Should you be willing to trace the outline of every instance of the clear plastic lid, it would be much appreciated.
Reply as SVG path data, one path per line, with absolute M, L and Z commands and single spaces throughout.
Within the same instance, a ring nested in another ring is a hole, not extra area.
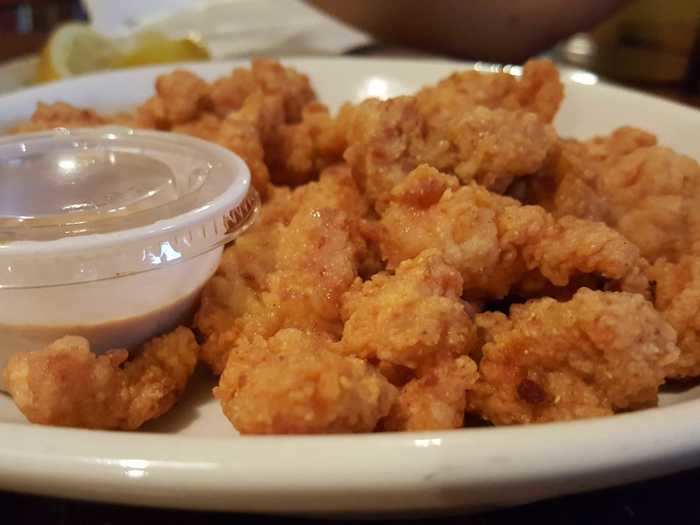
M 111 278 L 151 270 L 203 254 L 232 240 L 251 224 L 259 209 L 259 199 L 251 185 L 249 169 L 241 159 L 226 149 L 195 138 L 169 133 L 109 127 L 90 129 L 66 130 L 10 136 L 0 139 L 0 288 L 62 285 Z

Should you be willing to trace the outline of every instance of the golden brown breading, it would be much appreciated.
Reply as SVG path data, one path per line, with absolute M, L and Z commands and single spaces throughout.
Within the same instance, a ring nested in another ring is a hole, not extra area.
M 523 206 L 516 200 L 493 193 L 477 185 L 459 186 L 456 179 L 421 165 L 392 190 L 388 207 L 382 216 L 381 223 L 384 228 L 380 246 L 389 268 L 396 268 L 401 261 L 412 258 L 428 248 L 438 249 L 448 263 L 460 272 L 464 280 L 464 296 L 468 299 L 502 299 L 530 270 L 536 270 L 556 286 L 565 286 L 578 274 L 599 274 L 607 280 L 632 281 L 634 291 L 643 290 L 645 282 L 641 270 L 642 261 L 636 248 L 618 233 L 602 224 L 570 218 L 556 220 L 538 206 Z
M 267 289 L 267 277 L 277 269 L 275 254 L 283 229 L 280 225 L 276 225 L 269 228 L 255 228 L 237 239 L 235 244 L 225 250 L 217 272 L 203 289 L 200 307 L 195 317 L 195 326 L 206 338 L 201 350 L 201 358 L 217 375 L 223 371 L 229 351 L 242 334 L 256 334 L 271 335 L 280 327 L 275 313 L 268 310 L 262 299 L 262 292 Z
M 471 390 L 468 396 L 469 407 L 494 424 L 511 424 L 567 420 L 608 415 L 616 411 L 642 407 L 656 403 L 659 386 L 664 382 L 665 369 L 679 357 L 675 331 L 640 294 L 600 292 L 581 288 L 570 301 L 561 303 L 549 298 L 533 300 L 525 304 L 512 306 L 509 319 L 499 313 L 488 313 L 477 315 L 477 323 L 489 332 L 479 367 L 480 378 L 475 390 Z
M 212 142 L 216 142 L 219 136 L 222 120 L 215 114 L 209 111 L 200 113 L 198 117 L 191 121 L 173 126 L 172 131 L 176 133 L 180 133 L 189 135 Z
M 279 97 L 263 96 L 259 91 L 247 98 L 238 110 L 230 112 L 226 118 L 220 119 L 212 112 L 203 112 L 194 120 L 171 127 L 172 131 L 191 135 L 220 144 L 240 156 L 250 168 L 253 185 L 263 198 L 268 194 L 269 171 L 265 161 L 265 147 L 268 141 L 272 141 L 273 137 L 284 118 L 282 102 Z
M 477 106 L 482 106 L 493 109 L 499 108 L 511 111 L 522 110 L 536 113 L 546 122 L 552 121 L 563 99 L 564 90 L 556 68 L 549 60 L 530 60 L 525 64 L 521 78 L 506 73 L 484 74 L 471 70 L 454 73 L 433 86 L 425 87 L 416 94 L 421 111 L 432 119 L 438 124 L 456 112 L 460 113 L 468 111 Z
M 317 175 L 326 167 L 342 160 L 342 155 L 346 146 L 345 138 L 335 120 L 331 116 L 326 106 L 315 102 L 310 104 L 303 109 L 301 122 L 280 126 L 274 141 L 266 149 L 266 159 L 270 167 L 273 182 L 280 184 L 298 185 L 307 182 Z
M 666 368 L 667 376 L 673 378 L 700 377 L 700 257 L 692 256 L 685 256 L 677 263 L 671 263 L 662 259 L 656 262 L 649 270 L 649 277 L 655 287 L 655 306 L 678 333 L 678 345 L 681 351 L 679 359 Z
M 195 119 L 201 111 L 208 109 L 209 103 L 208 97 L 210 88 L 205 81 L 190 71 L 177 69 L 171 73 L 159 76 L 156 80 L 155 85 L 156 94 L 137 109 L 137 120 L 144 127 L 168 130 L 175 126 Z
M 276 312 L 283 326 L 302 328 L 330 334 L 338 338 L 342 332 L 342 323 L 340 319 L 340 304 L 342 294 L 351 286 L 357 275 L 358 260 L 356 250 L 351 238 L 351 227 L 347 217 L 341 210 L 327 208 L 308 211 L 302 210 L 296 214 L 280 239 L 276 254 L 278 269 L 268 277 L 269 294 L 263 294 L 263 299 L 268 308 Z
M 111 118 L 99 114 L 91 109 L 79 108 L 63 102 L 58 102 L 51 104 L 47 104 L 39 102 L 36 109 L 31 118 L 30 121 L 21 123 L 12 129 L 10 133 L 21 133 L 48 130 L 60 127 L 72 128 L 75 127 L 94 127 L 111 123 Z
M 240 337 L 258 335 L 269 337 L 282 328 L 289 327 L 313 330 L 339 339 L 342 329 L 340 314 L 340 296 L 351 285 L 357 274 L 357 264 L 346 215 L 341 211 L 326 208 L 308 213 L 297 214 L 288 227 L 272 228 L 278 235 L 274 251 L 257 253 L 250 261 L 262 258 L 272 259 L 268 266 L 276 269 L 266 274 L 264 267 L 256 269 L 262 290 L 257 288 L 258 283 L 237 276 L 238 266 L 234 265 L 242 254 L 235 244 L 230 250 L 235 254 L 224 260 L 215 278 L 205 287 L 201 307 L 196 319 L 197 326 L 207 338 L 203 346 L 202 358 L 216 374 L 221 372 L 232 347 Z M 270 239 L 269 235 L 261 234 L 259 238 Z
M 365 242 L 357 231 L 357 222 L 367 211 L 368 205 L 359 193 L 346 166 L 334 166 L 325 170 L 318 182 L 311 183 L 292 191 L 275 188 L 268 203 L 264 205 L 257 225 L 226 249 L 217 273 L 204 289 L 201 306 L 196 318 L 196 326 L 206 337 L 201 358 L 217 373 L 221 373 L 230 349 L 243 334 L 249 337 L 259 334 L 267 338 L 283 327 L 321 330 L 338 338 L 342 330 L 340 318 L 340 296 L 352 283 L 367 251 Z
M 661 257 L 676 261 L 684 254 L 695 253 L 700 249 L 700 164 L 667 148 L 656 146 L 655 136 L 633 128 L 620 128 L 607 137 L 596 137 L 586 142 L 562 141 L 557 159 L 548 169 L 545 176 L 530 179 L 532 199 L 559 216 L 568 215 L 603 221 L 618 230 L 639 247 L 643 256 L 653 261 Z
M 237 430 L 243 434 L 305 434 L 371 432 L 381 418 L 388 413 L 396 397 L 396 389 L 378 372 L 363 360 L 339 355 L 334 350 L 334 344 L 322 335 L 293 329 L 286 329 L 267 340 L 260 337 L 240 340 L 231 354 L 215 394 L 221 403 L 223 411 Z
M 264 198 L 267 192 L 269 179 L 269 172 L 265 160 L 265 145 L 276 128 L 280 125 L 284 118 L 281 99 L 277 97 L 270 97 L 257 93 L 247 98 L 240 110 L 229 113 L 222 123 L 214 141 L 238 154 L 246 162 L 251 172 L 253 185 Z
M 230 112 L 239 110 L 243 105 L 248 96 L 261 90 L 251 70 L 246 68 L 235 68 L 230 75 L 218 78 L 212 83 L 209 96 L 212 104 L 212 109 L 219 118 L 225 118 Z
M 91 352 L 88 341 L 80 337 L 65 337 L 53 343 L 45 350 L 13 355 L 4 372 L 4 383 L 21 412 L 32 422 L 47 425 L 78 427 L 96 429 L 137 429 L 147 421 L 159 417 L 171 409 L 183 391 L 196 365 L 199 348 L 191 331 L 183 326 L 170 333 L 147 342 L 139 353 L 129 362 L 127 350 L 117 350 L 98 356 Z
M 315 100 L 316 96 L 306 75 L 299 72 L 292 68 L 285 67 L 277 61 L 272 59 L 254 59 L 251 63 L 251 72 L 265 95 L 274 95 L 282 97 L 285 115 L 285 123 L 295 123 L 301 120 L 303 108 Z
M 364 283 L 358 279 L 343 297 L 342 316 L 345 321 L 342 341 L 344 350 L 359 357 L 384 361 L 414 369 L 433 361 L 438 354 L 461 355 L 472 351 L 476 343 L 476 336 L 473 324 L 460 298 L 462 291 L 462 280 L 458 272 L 445 264 L 443 257 L 436 250 L 428 250 L 417 257 L 400 264 L 393 275 L 384 272 L 376 275 Z
M 454 429 L 463 427 L 466 404 L 465 392 L 473 387 L 478 377 L 477 366 L 471 358 L 465 355 L 455 358 L 443 358 L 435 365 L 420 373 L 418 377 L 407 383 L 402 389 L 388 416 L 382 422 L 383 429 L 394 431 L 418 431 Z
M 275 60 L 267 59 L 253 59 L 250 69 L 238 68 L 233 70 L 230 76 L 221 78 L 214 82 L 211 88 L 210 98 L 214 111 L 222 118 L 227 116 L 231 111 L 235 111 L 241 108 L 247 97 L 254 93 L 259 92 L 266 96 L 278 96 L 282 100 L 286 123 L 295 123 L 301 120 L 303 108 L 316 99 L 307 76 L 298 72 L 292 68 L 285 67 Z
M 465 183 L 476 181 L 498 191 L 505 190 L 514 177 L 534 174 L 541 169 L 556 140 L 555 132 L 535 114 L 477 107 L 461 113 L 454 113 L 438 125 L 433 125 L 428 117 L 422 113 L 415 97 L 400 97 L 384 101 L 370 99 L 346 111 L 337 121 L 349 145 L 343 156 L 351 166 L 360 185 L 381 213 L 387 193 L 412 170 L 424 163 L 442 171 L 453 172 Z

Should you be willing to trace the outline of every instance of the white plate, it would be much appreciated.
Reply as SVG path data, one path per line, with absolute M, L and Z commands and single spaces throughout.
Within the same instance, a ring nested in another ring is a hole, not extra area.
M 113 502 L 229 511 L 317 513 L 407 511 L 446 509 L 479 509 L 510 505 L 638 480 L 700 465 L 700 388 L 663 395 L 662 407 L 603 419 L 515 428 L 485 428 L 417 434 L 388 434 L 330 437 L 238 437 L 209 395 L 212 382 L 203 372 L 178 408 L 140 433 L 101 432 L 37 427 L 26 424 L 6 396 L 0 395 L 0 489 Z M 579 136 L 607 132 L 617 125 L 636 125 L 657 132 L 663 142 L 685 153 L 698 156 L 696 138 L 700 123 L 700 111 L 600 83 L 589 73 L 565 71 L 567 98 L 556 122 L 561 134 Z M 300 59 L 286 61 L 311 75 L 321 99 L 334 106 L 347 99 L 357 100 L 368 95 L 390 96 L 413 90 L 453 71 L 455 63 L 360 59 Z M 28 117 L 38 101 L 64 101 L 105 110 L 123 109 L 138 103 L 151 94 L 154 77 L 172 67 L 160 67 L 98 75 L 26 90 L 0 98 L 0 124 Z M 194 64 L 190 68 L 210 80 L 228 72 L 235 63 Z

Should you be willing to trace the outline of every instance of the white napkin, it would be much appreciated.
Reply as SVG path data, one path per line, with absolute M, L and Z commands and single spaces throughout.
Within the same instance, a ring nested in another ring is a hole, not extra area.
M 309 6 L 300 0 L 147 0 L 82 0 L 94 28 L 107 35 L 123 36 L 133 32 L 152 29 L 160 31 L 170 36 L 199 35 L 206 41 L 214 59 L 218 59 L 246 55 L 328 55 L 339 54 L 370 42 L 368 36 L 341 23 Z

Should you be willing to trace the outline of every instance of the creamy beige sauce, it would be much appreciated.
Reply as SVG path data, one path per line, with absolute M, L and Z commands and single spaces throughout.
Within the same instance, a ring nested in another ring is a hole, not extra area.
M 90 342 L 92 350 L 98 353 L 117 348 L 132 348 L 155 336 L 168 332 L 182 324 L 190 324 L 199 302 L 200 289 L 195 292 L 159 309 L 146 314 L 92 325 L 16 325 L 0 324 L 0 371 L 4 368 L 9 357 L 14 353 L 40 350 L 60 338 L 68 335 L 85 337 Z

